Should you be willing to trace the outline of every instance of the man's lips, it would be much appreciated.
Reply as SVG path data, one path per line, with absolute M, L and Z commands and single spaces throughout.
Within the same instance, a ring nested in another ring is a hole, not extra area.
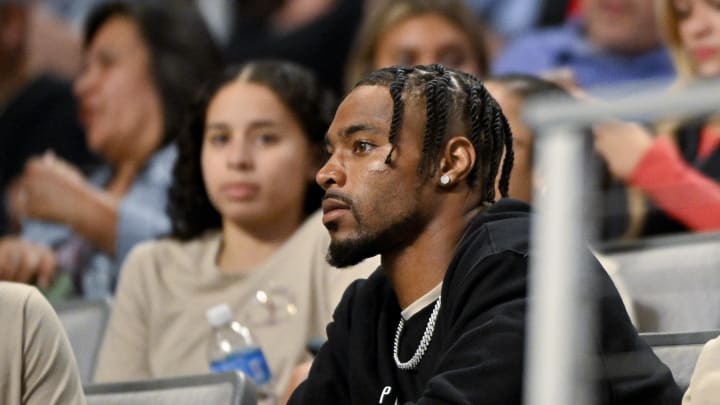
M 327 198 L 322 201 L 323 217 L 323 223 L 327 225 L 327 224 L 335 221 L 345 214 L 350 210 L 350 205 L 344 202 L 337 199 L 331 198 Z

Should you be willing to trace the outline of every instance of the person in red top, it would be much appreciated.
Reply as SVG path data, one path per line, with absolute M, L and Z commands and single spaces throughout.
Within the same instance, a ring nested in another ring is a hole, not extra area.
M 630 204 L 640 209 L 630 208 L 631 219 L 626 236 L 639 236 L 685 230 L 698 231 L 720 230 L 720 132 L 720 116 L 716 115 L 668 126 L 660 135 L 654 137 L 640 124 L 615 122 L 598 125 L 594 128 L 596 149 L 605 161 L 611 173 L 631 189 L 628 193 Z M 658 16 L 667 44 L 671 51 L 678 74 L 679 86 L 685 86 L 697 81 L 720 78 L 720 2 L 705 0 L 664 0 L 658 3 Z M 634 203 L 638 196 L 649 200 L 649 204 Z

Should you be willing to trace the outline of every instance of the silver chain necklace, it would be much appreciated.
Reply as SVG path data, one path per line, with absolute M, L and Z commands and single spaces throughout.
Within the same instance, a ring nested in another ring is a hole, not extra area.
M 419 345 L 411 359 L 406 362 L 401 362 L 398 357 L 400 337 L 404 327 L 404 321 L 401 315 L 398 325 L 394 341 L 393 356 L 397 367 L 402 370 L 411 370 L 416 368 L 427 350 L 433 334 L 437 318 L 441 304 L 441 297 L 439 297 L 435 304 L 427 324 Z

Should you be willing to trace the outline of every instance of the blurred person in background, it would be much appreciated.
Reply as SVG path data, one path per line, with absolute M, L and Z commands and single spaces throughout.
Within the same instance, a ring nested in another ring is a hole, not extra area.
M 75 358 L 62 324 L 51 306 L 36 288 L 18 283 L 0 282 L 0 323 L 3 327 L 3 337 L 0 341 L 0 403 L 11 405 L 42 405 L 53 404 L 82 405 L 86 403 Z
M 79 45 L 68 39 L 73 37 L 63 27 L 52 24 L 48 21 L 48 13 L 33 3 L 19 0 L 0 0 L 0 236 L 17 230 L 19 223 L 9 223 L 5 208 L 6 190 L 14 177 L 21 173 L 25 164 L 29 158 L 49 150 L 86 172 L 94 167 L 96 160 L 88 150 L 83 131 L 77 117 L 77 108 L 70 84 L 66 80 L 76 74 L 79 63 Z M 51 43 L 55 52 L 65 54 L 61 57 L 52 58 L 54 65 L 42 64 L 38 55 L 44 55 L 45 43 Z
M 497 33 L 503 41 L 509 39 L 513 38 L 530 30 L 539 22 L 544 0 L 463 0 L 467 5 L 477 16 L 481 16 L 486 22 L 492 26 L 493 31 Z
M 560 25 L 565 22 L 575 0 L 463 0 L 468 9 L 487 27 L 486 33 L 489 44 L 488 49 L 491 57 L 509 41 L 536 28 Z M 375 7 L 379 4 L 386 2 L 385 0 L 365 0 L 366 10 Z
M 74 85 L 80 104 L 80 114 L 91 150 L 107 161 L 108 165 L 86 178 L 72 165 L 51 153 L 31 160 L 11 189 L 11 212 L 23 219 L 21 235 L 0 238 L 0 279 L 34 283 L 46 288 L 52 284 L 51 297 L 66 296 L 73 293 L 91 297 L 106 296 L 112 292 L 119 265 L 134 243 L 168 232 L 170 223 L 164 213 L 167 189 L 176 152 L 172 142 L 182 124 L 191 95 L 201 81 L 219 67 L 219 55 L 205 26 L 195 9 L 172 2 L 155 1 L 151 3 L 135 2 L 107 3 L 94 10 L 87 23 L 84 40 L 85 54 L 84 68 Z
M 338 271 L 324 260 L 329 240 L 318 211 L 323 193 L 313 180 L 321 162 L 325 133 L 335 107 L 334 98 L 318 84 L 318 80 L 306 69 L 286 62 L 256 61 L 229 70 L 203 91 L 188 129 L 179 140 L 179 157 L 175 166 L 169 206 L 172 228 L 171 237 L 137 246 L 124 264 L 111 318 L 99 358 L 96 374 L 97 381 L 122 381 L 209 372 L 206 349 L 211 333 L 204 311 L 216 304 L 227 303 L 240 321 L 254 332 L 269 362 L 278 398 L 289 386 L 292 368 L 309 359 L 304 347 L 310 338 L 325 335 L 325 327 L 346 286 L 353 280 L 368 275 L 378 264 L 377 260 L 368 260 L 349 271 Z M 256 294 L 262 293 L 274 308 L 258 307 Z
M 525 122 L 522 114 L 526 102 L 534 98 L 544 97 L 553 98 L 570 96 L 564 88 L 553 82 L 531 75 L 510 74 L 490 77 L 484 83 L 491 95 L 497 100 L 509 122 L 512 133 L 514 158 L 508 192 L 508 196 L 528 203 L 532 202 L 533 190 L 543 185 L 533 185 L 533 174 L 534 134 L 531 128 Z M 496 185 L 496 194 L 499 195 L 499 179 Z
M 62 20 L 66 24 L 72 27 L 73 30 L 80 32 L 87 18 L 91 11 L 103 3 L 109 2 L 113 0 L 33 0 L 36 4 L 40 4 L 53 14 Z
M 440 63 L 481 77 L 486 75 L 488 68 L 488 59 L 485 29 L 461 0 L 399 0 L 377 2 L 363 22 L 347 63 L 346 69 L 345 88 L 352 89 L 356 82 L 370 72 L 378 68 L 398 65 L 409 66 L 424 64 Z
M 596 149 L 605 160 L 610 171 L 626 188 L 626 196 L 607 209 L 625 212 L 620 218 L 605 224 L 607 237 L 618 236 L 628 238 L 672 232 L 720 230 L 720 148 L 720 119 L 717 114 L 678 122 L 658 124 L 658 136 L 654 137 L 650 131 L 639 124 L 615 122 L 598 125 L 594 128 Z M 662 0 L 657 2 L 659 22 L 678 72 L 677 88 L 699 84 L 720 78 L 720 2 L 708 0 Z
M 352 42 L 362 17 L 364 0 L 236 0 L 233 26 L 225 51 L 229 63 L 241 63 L 252 59 L 269 58 L 293 61 L 313 71 L 321 82 L 338 93 L 342 91 L 343 68 Z
M 533 167 L 535 151 L 535 134 L 525 121 L 523 114 L 527 102 L 541 102 L 547 100 L 555 102 L 573 97 L 563 87 L 552 81 L 529 75 L 517 74 L 510 74 L 491 77 L 484 82 L 488 91 L 496 100 L 502 109 L 512 130 L 514 159 L 508 189 L 508 196 L 531 204 L 535 195 L 546 192 L 541 174 L 533 174 Z M 597 252 L 592 252 L 600 262 L 610 277 L 618 291 L 631 320 L 636 320 L 632 299 L 626 286 L 619 273 L 618 265 Z M 496 182 L 496 195 L 500 195 L 500 181 L 499 177 Z
M 50 73 L 68 80 L 74 80 L 82 69 L 83 57 L 81 30 L 82 26 L 81 21 L 76 22 L 69 20 L 64 15 L 58 14 L 58 10 L 52 7 L 55 1 L 47 0 L 30 0 L 25 2 L 31 11 L 31 15 L 27 37 L 28 69 L 34 73 Z M 86 1 L 78 0 L 78 4 L 88 3 Z M 106 0 L 94 0 L 97 2 Z
M 654 15 L 654 0 L 580 0 L 581 12 L 579 17 L 571 19 L 561 27 L 544 29 L 528 33 L 509 43 L 493 62 L 492 74 L 522 73 L 548 76 L 572 86 L 576 85 L 584 89 L 642 81 L 652 81 L 669 82 L 674 76 L 674 70 L 669 54 L 660 41 Z

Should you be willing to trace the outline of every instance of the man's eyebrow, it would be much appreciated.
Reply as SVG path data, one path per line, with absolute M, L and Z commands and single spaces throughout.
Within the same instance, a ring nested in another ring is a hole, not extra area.
M 345 130 L 341 131 L 340 136 L 346 138 L 351 136 L 358 132 L 379 132 L 379 128 L 373 125 L 369 124 L 356 124 L 348 127 Z
M 339 136 L 342 138 L 348 138 L 355 134 L 359 132 L 374 132 L 376 133 L 381 131 L 377 126 L 370 124 L 355 124 L 350 126 L 339 132 Z M 325 143 L 328 144 L 330 135 L 328 132 L 325 136 Z

